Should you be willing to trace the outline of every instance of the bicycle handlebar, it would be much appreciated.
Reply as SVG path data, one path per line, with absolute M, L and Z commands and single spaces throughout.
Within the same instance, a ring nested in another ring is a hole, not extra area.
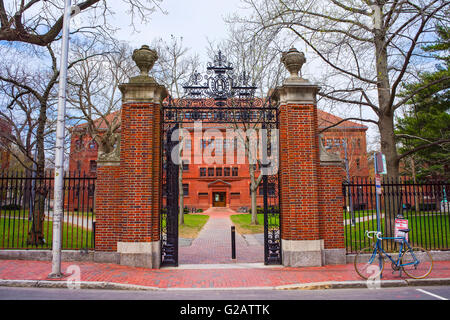
M 370 234 L 376 234 L 374 235 L 378 238 L 376 239 L 382 240 L 381 235 L 383 233 L 376 231 L 370 231 L 366 230 L 365 234 L 367 237 L 372 239 L 374 237 L 372 236 L 371 238 Z

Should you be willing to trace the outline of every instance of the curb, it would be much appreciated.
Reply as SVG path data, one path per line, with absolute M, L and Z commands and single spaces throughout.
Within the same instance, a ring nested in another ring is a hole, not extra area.
M 108 282 L 96 282 L 82 281 L 78 283 L 73 283 L 69 284 L 67 281 L 37 280 L 4 280 L 0 279 L 0 287 L 47 288 L 74 289 L 68 286 L 79 286 L 77 289 L 117 290 L 152 291 L 185 291 L 190 290 L 194 291 L 199 290 L 208 291 L 215 290 L 220 291 L 227 290 L 315 290 L 365 288 L 374 289 L 376 286 L 369 288 L 367 281 L 330 281 L 309 283 L 295 284 L 279 286 L 253 287 L 239 287 L 217 288 L 164 288 L 127 284 Z M 450 285 L 450 278 L 437 278 L 433 279 L 416 279 L 394 280 L 382 280 L 380 288 L 418 286 L 435 286 Z
M 326 282 L 321 282 L 301 284 L 296 284 L 274 287 L 278 290 L 312 290 L 335 289 L 365 288 L 366 288 L 373 289 L 377 287 L 374 283 L 371 288 L 369 288 L 369 283 L 366 281 L 324 281 Z M 383 280 L 379 283 L 381 288 L 397 287 L 418 286 L 437 286 L 450 285 L 450 278 L 435 278 L 433 279 L 417 279 L 387 280 Z

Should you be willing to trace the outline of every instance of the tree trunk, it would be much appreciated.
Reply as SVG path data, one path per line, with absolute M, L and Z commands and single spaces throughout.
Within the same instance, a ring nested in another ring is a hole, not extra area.
M 416 212 L 419 212 L 419 204 L 420 202 L 418 192 L 417 193 L 414 187 L 413 191 L 414 195 L 414 208 Z M 417 181 L 416 180 L 416 176 L 415 163 L 414 156 L 411 156 L 411 164 L 413 180 L 414 185 L 416 185 Z
M 379 118 L 378 125 L 380 134 L 381 152 L 386 156 L 387 176 L 389 182 L 397 180 L 399 173 L 399 165 L 394 132 L 394 112 L 390 103 L 391 97 L 391 90 L 389 81 L 388 64 L 388 58 L 385 33 L 379 24 L 378 29 L 374 29 L 375 36 L 374 40 L 376 52 L 375 51 L 377 77 L 378 97 L 379 108 L 378 113 Z M 385 204 L 384 208 L 385 222 L 384 235 L 388 237 L 392 237 L 394 232 L 394 220 L 399 208 L 399 201 L 396 195 L 398 191 L 396 187 L 391 186 L 389 194 L 385 194 L 384 200 Z M 382 14 L 382 5 L 379 10 Z
M 258 225 L 257 212 L 257 203 L 256 190 L 253 190 L 253 188 L 251 188 L 251 224 L 254 225 Z
M 250 164 L 249 166 L 249 170 L 251 183 L 250 187 L 251 199 L 251 224 L 253 225 L 257 225 L 259 224 L 257 218 L 257 187 L 255 176 L 255 170 L 254 165 Z
M 381 152 L 386 156 L 387 174 L 387 178 L 385 181 L 389 183 L 397 183 L 399 176 L 399 163 L 395 143 L 394 130 L 393 117 L 389 115 L 380 115 L 379 127 L 381 139 Z M 401 188 L 391 184 L 386 191 L 385 189 L 384 206 L 385 222 L 384 235 L 387 237 L 394 237 L 395 219 L 397 214 L 401 213 L 401 201 L 405 199 L 399 196 L 402 191 Z
M 35 198 L 33 202 L 32 215 L 32 222 L 30 230 L 29 230 L 27 243 L 30 245 L 34 245 L 38 246 L 45 243 L 44 232 L 45 209 L 46 187 L 42 179 L 45 177 L 45 159 L 44 138 L 47 115 L 46 116 L 47 107 L 46 103 L 41 103 L 36 135 L 37 149 L 37 157 L 35 191 Z

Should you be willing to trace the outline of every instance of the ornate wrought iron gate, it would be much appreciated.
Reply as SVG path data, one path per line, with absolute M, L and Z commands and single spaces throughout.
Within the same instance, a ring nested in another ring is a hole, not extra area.
M 165 204 L 162 208 L 160 226 L 161 224 L 161 243 L 162 263 L 165 265 L 178 266 L 178 221 L 179 199 L 179 189 L 178 185 L 179 173 L 179 165 L 178 165 L 172 161 L 171 156 L 173 150 L 177 143 L 176 141 L 171 140 L 172 133 L 178 128 L 178 124 L 176 124 L 166 128 L 163 140 L 163 177 L 162 194 L 166 199 Z
M 274 158 L 273 154 L 278 153 L 278 107 L 271 104 L 271 99 L 266 100 L 254 97 L 256 87 L 249 84 L 249 76 L 245 72 L 239 76 L 233 75 L 233 67 L 219 51 L 213 62 L 208 64 L 206 75 L 195 73 L 191 76 L 189 83 L 183 86 L 186 94 L 186 98 L 174 100 L 170 97 L 164 101 L 162 109 L 163 147 L 162 171 L 163 169 L 161 227 L 161 266 L 178 266 L 178 230 L 179 166 L 173 162 L 171 155 L 178 142 L 171 139 L 172 133 L 183 124 L 196 122 L 215 123 L 234 126 L 234 128 L 252 128 L 261 132 L 261 128 L 268 134 L 264 136 L 268 151 L 263 158 L 258 160 L 258 169 L 261 173 L 269 167 L 273 168 L 274 164 L 267 161 L 268 153 L 272 154 L 271 161 L 278 161 L 278 154 Z M 278 170 L 262 177 L 264 221 L 264 258 L 265 264 L 281 264 L 281 239 Z M 274 166 L 278 168 L 278 163 Z

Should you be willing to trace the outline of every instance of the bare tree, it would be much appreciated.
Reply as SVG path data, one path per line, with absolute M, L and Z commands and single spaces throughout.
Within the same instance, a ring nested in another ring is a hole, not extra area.
M 73 126 L 68 130 L 73 134 L 81 136 L 88 135 L 97 143 L 99 156 L 100 157 L 110 154 L 115 150 L 120 139 L 121 115 L 120 111 L 121 103 L 121 96 L 118 88 L 119 84 L 123 83 L 136 72 L 136 67 L 131 59 L 132 51 L 130 47 L 123 43 L 94 43 L 87 45 L 83 41 L 72 48 L 73 54 L 81 62 L 72 68 L 69 77 L 68 112 Z
M 375 123 L 380 131 L 381 150 L 386 156 L 389 177 L 398 177 L 399 162 L 403 155 L 398 155 L 394 127 L 395 113 L 412 95 L 427 87 L 419 88 L 408 97 L 397 98 L 398 87 L 404 82 L 416 78 L 419 70 L 426 65 L 425 57 L 422 53 L 421 47 L 433 40 L 436 21 L 449 24 L 449 2 L 442 0 L 384 1 L 385 0 L 367 1 L 348 0 L 344 1 L 286 0 L 243 0 L 251 10 L 250 15 L 241 17 L 235 16 L 230 21 L 246 26 L 248 31 L 256 34 L 275 33 L 281 36 L 291 36 L 307 45 L 326 67 L 326 81 L 321 83 L 322 90 L 319 94 L 327 103 L 334 102 L 347 106 L 361 106 L 371 111 L 376 116 L 359 120 Z M 440 78 L 429 86 L 445 80 Z
M 40 46 L 46 46 L 59 39 L 63 24 L 63 16 L 64 0 L 34 0 L 10 1 L 5 5 L 4 1 L 0 0 L 0 40 L 23 42 Z M 84 1 L 75 1 L 75 6 L 71 14 L 83 13 L 87 18 L 83 23 L 76 31 L 100 33 L 107 37 L 114 29 L 109 20 L 111 15 L 113 15 L 111 0 L 86 0 Z M 163 0 L 123 0 L 122 2 L 129 7 L 127 12 L 130 17 L 130 21 L 133 26 L 136 19 L 142 22 L 148 22 L 150 15 L 159 9 L 163 11 L 160 5 Z
M 2 99 L 6 101 L 0 108 L 0 115 L 9 122 L 13 129 L 14 134 L 10 136 L 9 141 L 11 148 L 11 153 L 28 171 L 35 170 L 37 179 L 45 176 L 46 159 L 49 154 L 48 151 L 53 145 L 55 122 L 54 107 L 57 103 L 55 86 L 60 75 L 55 52 L 50 44 L 43 48 L 31 48 L 26 57 L 31 63 L 16 64 L 18 52 L 4 50 L 5 58 L 2 62 L 0 77 Z M 30 232 L 28 242 L 34 245 L 39 245 L 43 243 L 44 202 L 46 189 L 36 190 L 36 195 L 33 213 L 33 227 Z M 73 60 L 69 65 L 69 69 L 82 60 Z M 36 158 L 33 152 L 33 147 L 36 151 Z
M 159 39 L 153 42 L 153 46 L 157 52 L 159 57 L 156 63 L 153 73 L 156 79 L 167 88 L 171 97 L 175 99 L 182 98 L 183 94 L 180 85 L 186 82 L 188 78 L 199 65 L 199 60 L 197 55 L 190 55 L 188 48 L 183 45 L 183 38 L 172 35 L 169 42 Z M 184 199 L 183 176 L 183 159 L 179 167 L 178 183 L 179 189 L 179 224 L 184 224 Z M 182 121 L 178 125 L 180 130 L 179 143 L 179 159 L 182 159 L 184 141 Z

